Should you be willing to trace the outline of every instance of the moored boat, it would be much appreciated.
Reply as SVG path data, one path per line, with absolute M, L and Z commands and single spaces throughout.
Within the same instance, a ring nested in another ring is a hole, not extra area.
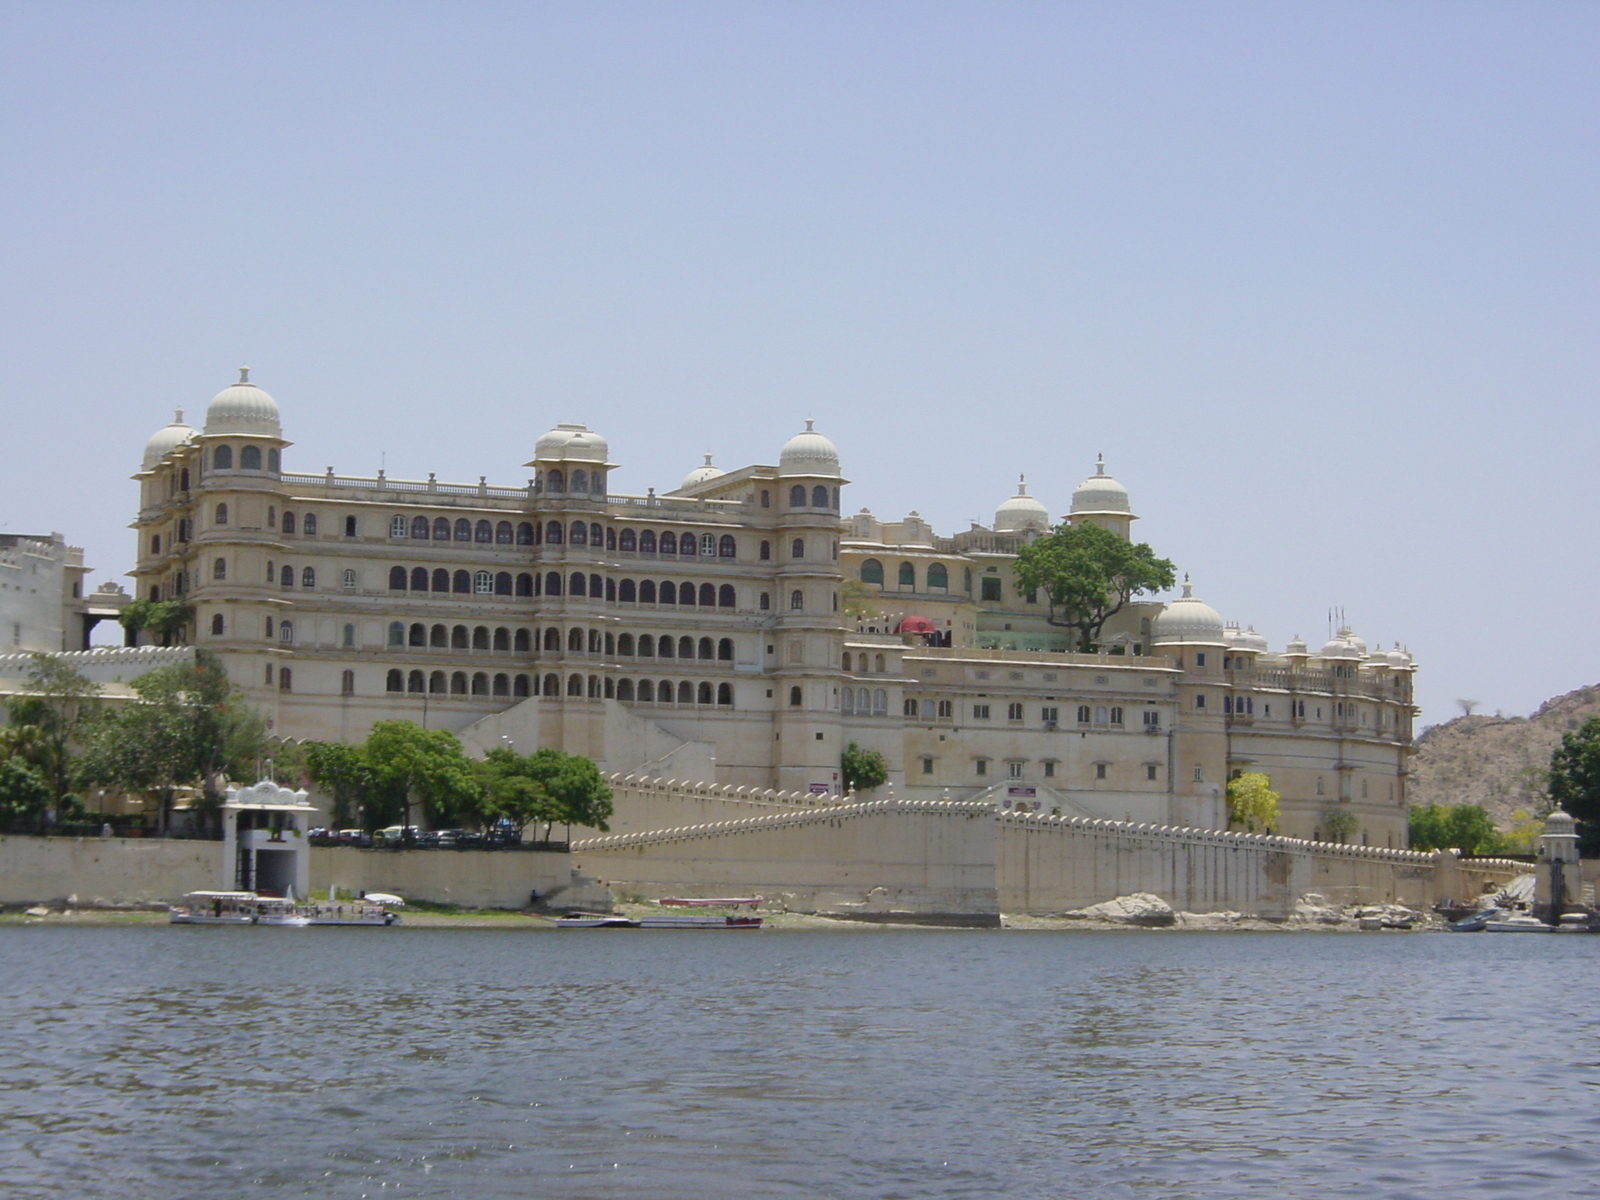
M 1484 926 L 1484 931 L 1500 933 L 1549 933 L 1553 931 L 1553 927 L 1528 914 L 1518 914 L 1502 919 L 1495 919 L 1487 921 Z
M 723 916 L 674 913 L 639 917 L 639 925 L 643 928 L 707 929 L 761 929 L 764 920 L 759 916 Z
M 228 891 L 195 891 L 186 894 L 180 904 L 169 906 L 169 923 L 190 924 L 242 925 L 255 924 L 257 917 L 256 907 L 259 897 L 253 892 Z
M 553 919 L 553 923 L 557 928 L 570 929 L 615 928 L 640 928 L 640 923 L 623 916 L 611 914 L 594 914 L 577 913 Z
M 325 926 L 388 926 L 400 923 L 400 915 L 392 909 L 405 904 L 400 897 L 387 894 L 372 894 L 356 900 L 297 903 L 291 898 L 261 895 L 247 891 L 201 891 L 186 894 L 182 903 L 169 907 L 169 923 L 194 924 L 264 925 L 290 927 Z
M 693 898 L 671 897 L 659 899 L 658 903 L 665 907 L 727 907 L 734 908 L 747 906 L 753 908 L 762 902 L 763 896 L 724 898 Z

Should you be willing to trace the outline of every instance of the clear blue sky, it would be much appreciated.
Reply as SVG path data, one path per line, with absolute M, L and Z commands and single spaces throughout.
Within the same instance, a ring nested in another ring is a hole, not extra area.
M 1102 450 L 1142 516 L 1135 532 L 1194 576 L 1198 595 L 1279 645 L 1297 633 L 1318 644 L 1336 604 L 1370 643 L 1406 642 L 1418 657 L 1425 723 L 1448 718 L 1461 696 L 1513 714 L 1600 677 L 1596 544 L 1599 5 L 1551 3 L 689 3 L 447 4 L 13 3 L 0 12 L 0 378 L 8 437 L 0 528 L 65 532 L 105 579 L 132 565 L 133 472 L 144 440 L 182 404 L 195 422 L 242 361 L 281 404 L 293 468 L 521 483 L 537 434 L 561 419 L 587 423 L 610 437 L 619 491 L 672 488 L 708 449 L 724 467 L 769 461 L 808 415 L 842 448 L 849 506 L 896 518 L 915 508 L 945 533 L 990 518 L 1020 472 L 1056 514 Z

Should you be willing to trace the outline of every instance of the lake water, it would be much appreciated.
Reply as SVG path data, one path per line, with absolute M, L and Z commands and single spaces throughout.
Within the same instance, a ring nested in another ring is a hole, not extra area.
M 80 1196 L 143 1200 L 396 1197 L 685 1200 L 782 1197 L 1417 1198 L 1600 1196 L 1600 1036 L 1594 1002 L 1600 938 L 1372 934 L 1251 934 L 841 930 L 744 933 L 41 926 L 0 927 L 0 1195 L 7 1200 Z

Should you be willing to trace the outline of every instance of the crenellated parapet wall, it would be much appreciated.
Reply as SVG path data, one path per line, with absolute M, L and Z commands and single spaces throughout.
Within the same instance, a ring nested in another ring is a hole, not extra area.
M 779 810 L 812 810 L 854 803 L 858 798 L 853 794 L 837 795 L 655 778 L 629 773 L 616 773 L 605 778 L 613 793 L 612 830 L 618 834 L 639 833 L 706 823 Z

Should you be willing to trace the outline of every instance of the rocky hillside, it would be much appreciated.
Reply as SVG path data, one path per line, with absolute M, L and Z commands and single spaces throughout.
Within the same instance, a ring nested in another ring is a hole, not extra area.
M 1600 711 L 1600 686 L 1582 688 L 1546 702 L 1531 717 L 1463 716 L 1429 728 L 1417 739 L 1410 784 L 1410 801 L 1416 805 L 1469 803 L 1483 806 L 1498 827 L 1508 828 L 1517 809 L 1538 812 L 1543 804 L 1543 774 L 1562 735 Z

